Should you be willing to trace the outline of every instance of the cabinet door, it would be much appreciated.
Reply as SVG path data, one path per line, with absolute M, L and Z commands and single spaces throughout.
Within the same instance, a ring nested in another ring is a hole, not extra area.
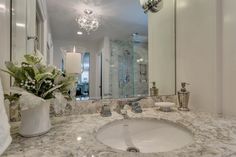
M 27 29 L 26 31 L 27 21 L 26 13 L 27 11 L 27 0 L 12 0 L 12 9 L 11 7 L 12 13 L 12 34 L 11 38 L 12 42 L 12 60 L 15 62 L 19 62 L 23 61 L 24 58 L 23 58 L 27 51 Z
M 34 42 L 36 35 L 36 0 L 27 0 L 27 53 L 32 53 L 34 52 L 35 40 Z
M 34 38 L 36 35 L 36 0 L 12 0 L 12 46 L 12 60 L 16 62 L 20 62 L 24 59 L 24 55 L 28 53 L 33 53 L 34 51 Z

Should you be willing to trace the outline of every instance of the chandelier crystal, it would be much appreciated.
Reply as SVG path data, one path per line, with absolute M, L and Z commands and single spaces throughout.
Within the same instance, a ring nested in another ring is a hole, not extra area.
M 85 30 L 88 33 L 86 34 L 90 34 L 91 31 L 96 31 L 100 25 L 99 18 L 97 17 L 96 16 L 93 12 L 92 10 L 86 9 L 85 11 L 84 9 L 84 14 L 77 18 L 76 20 L 79 25 L 80 28 Z

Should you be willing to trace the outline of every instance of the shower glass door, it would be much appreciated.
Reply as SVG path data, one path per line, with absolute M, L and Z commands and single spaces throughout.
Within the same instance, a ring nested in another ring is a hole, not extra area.
M 124 41 L 118 40 L 110 41 L 111 48 L 110 63 L 110 93 L 112 94 L 112 98 L 126 98 L 133 97 L 141 95 L 148 95 L 148 72 L 147 74 L 148 68 L 148 46 L 147 42 L 140 41 L 134 40 L 132 37 L 132 39 L 128 41 Z

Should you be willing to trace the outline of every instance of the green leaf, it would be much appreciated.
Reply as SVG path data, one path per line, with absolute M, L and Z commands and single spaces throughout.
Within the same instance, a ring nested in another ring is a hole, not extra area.
M 27 79 L 32 81 L 33 80 L 27 71 L 24 71 L 25 75 Z
M 41 96 L 44 98 L 49 94 L 61 87 L 64 85 L 62 84 L 60 85 L 58 85 L 50 89 Z
M 39 70 L 37 69 L 36 65 L 32 65 L 32 68 L 34 72 L 35 76 L 39 74 Z
M 25 76 L 22 68 L 16 66 L 11 62 L 5 62 L 7 70 L 2 69 L 0 70 L 7 73 L 11 76 L 14 77 L 15 81 L 18 82 L 22 80 L 25 80 Z
M 45 73 L 37 74 L 35 77 L 36 82 L 37 81 L 44 80 L 47 78 L 52 78 L 53 76 L 51 73 L 47 72 Z
M 41 62 L 42 58 L 37 57 L 36 55 L 27 54 L 25 55 L 24 56 L 24 57 L 27 62 L 27 63 L 32 65 L 37 64 Z
M 24 70 L 21 68 L 19 69 L 15 72 L 16 77 L 15 75 L 14 79 L 15 77 L 15 81 L 19 82 L 23 80 L 26 80 L 27 78 L 24 73 Z
M 16 77 L 14 73 L 13 72 L 2 69 L 0 69 L 2 71 L 9 74 L 11 76 L 15 78 Z
M 19 67 L 18 67 L 11 62 L 7 61 L 6 63 L 5 61 L 5 65 L 7 69 L 13 73 L 15 73 L 18 69 L 19 71 Z

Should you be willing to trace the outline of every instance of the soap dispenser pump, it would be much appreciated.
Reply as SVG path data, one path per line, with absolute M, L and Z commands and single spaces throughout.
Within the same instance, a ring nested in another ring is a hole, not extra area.
M 184 82 L 183 82 L 181 84 L 182 87 L 180 91 L 178 91 L 178 96 L 179 106 L 178 110 L 183 111 L 189 111 L 188 104 L 189 100 L 190 92 L 186 90 L 186 85 L 190 85 L 188 83 Z
M 151 98 L 153 96 L 158 96 L 158 88 L 156 86 L 156 82 L 152 82 L 152 86 L 153 85 L 150 89 L 150 94 Z

